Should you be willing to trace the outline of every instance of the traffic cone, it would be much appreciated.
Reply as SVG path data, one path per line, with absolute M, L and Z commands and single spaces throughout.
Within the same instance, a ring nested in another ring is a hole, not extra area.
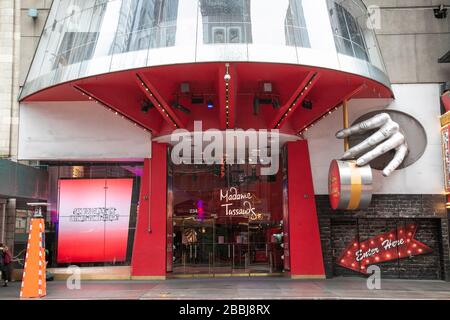
M 26 254 L 23 274 L 20 295 L 21 298 L 40 298 L 46 296 L 46 276 L 45 253 L 45 249 L 43 245 L 44 223 L 44 218 L 32 218 L 30 228 Z

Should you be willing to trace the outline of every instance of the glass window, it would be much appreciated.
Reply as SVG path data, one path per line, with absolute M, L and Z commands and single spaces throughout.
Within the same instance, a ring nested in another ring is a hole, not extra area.
M 113 53 L 119 53 L 154 48 L 174 46 L 176 33 L 176 23 L 178 12 L 178 0 L 133 0 L 129 1 L 123 1 L 116 40 L 113 49 Z
M 203 40 L 205 44 L 241 43 L 251 43 L 252 41 L 251 37 L 250 4 L 250 0 L 202 0 L 200 1 L 203 26 Z
M 328 1 L 330 18 L 336 44 L 337 51 L 340 53 L 358 58 L 364 60 L 369 61 L 367 47 L 360 27 L 357 21 L 344 6 L 333 1 Z
M 283 271 L 283 252 L 281 235 L 283 230 L 282 171 L 274 176 L 260 176 L 261 166 L 248 164 L 182 165 L 169 165 L 168 192 L 168 233 L 168 239 L 173 243 L 173 251 L 168 253 L 168 272 L 172 271 L 176 274 L 236 274 L 279 273 Z
M 142 164 L 78 164 L 74 165 L 51 166 L 48 168 L 50 180 L 49 191 L 49 200 L 50 205 L 45 215 L 46 228 L 45 241 L 48 252 L 49 267 L 64 267 L 74 264 L 82 267 L 95 266 L 117 266 L 130 265 L 133 246 L 142 171 Z M 31 213 L 24 213 L 17 216 L 16 223 L 16 234 L 20 233 L 27 217 L 31 217 Z
M 92 55 L 98 33 L 96 32 L 66 32 L 64 35 L 57 54 L 57 58 L 54 63 L 53 69 L 54 69 L 72 64 L 83 61 L 90 58 Z
M 306 47 L 310 47 L 310 43 L 307 29 L 304 15 L 303 8 L 302 0 L 289 0 L 289 7 L 286 16 L 285 26 L 286 40 L 286 44 L 290 46 Z

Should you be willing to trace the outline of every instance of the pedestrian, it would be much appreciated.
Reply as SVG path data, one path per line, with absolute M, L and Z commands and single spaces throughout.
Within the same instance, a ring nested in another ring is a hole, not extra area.
M 0 243 L 0 273 L 2 280 L 3 278 L 3 268 L 4 264 L 3 253 L 3 244 Z
M 6 245 L 2 244 L 0 244 L 0 248 L 1 264 L 2 278 L 4 282 L 4 283 L 3 287 L 7 287 L 9 282 L 11 281 L 12 265 L 12 260 L 11 255 L 9 249 Z

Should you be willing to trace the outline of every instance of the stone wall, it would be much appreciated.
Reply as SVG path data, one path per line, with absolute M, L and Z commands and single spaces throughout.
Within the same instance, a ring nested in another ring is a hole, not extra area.
M 450 64 L 439 64 L 437 60 L 450 50 L 450 17 L 443 19 L 435 19 L 433 9 L 442 4 L 450 6 L 450 0 L 363 0 L 367 6 L 375 5 L 380 7 L 380 28 L 375 30 L 390 79 L 392 83 L 437 83 L 450 81 Z
M 17 159 L 18 129 L 19 106 L 17 99 L 19 95 L 20 89 L 24 82 L 35 51 L 52 2 L 52 0 L 0 0 L 0 158 L 6 158 Z M 28 9 L 33 8 L 38 9 L 38 18 L 33 18 L 28 16 Z
M 16 200 L 14 199 L 5 200 L 0 198 L 0 230 L 2 233 L 2 238 L 0 241 L 4 243 L 10 247 L 11 252 L 13 252 L 14 242 L 15 223 L 16 211 Z M 6 226 L 3 226 L 3 206 L 5 206 L 5 213 L 6 215 L 4 221 Z

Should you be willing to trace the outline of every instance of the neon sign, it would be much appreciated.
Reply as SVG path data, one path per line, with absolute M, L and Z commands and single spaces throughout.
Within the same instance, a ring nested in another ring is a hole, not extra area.
M 226 190 L 220 189 L 220 195 L 221 207 L 225 208 L 225 216 L 240 216 L 247 217 L 253 221 L 261 220 L 265 217 L 263 214 L 256 212 L 256 207 L 255 209 L 254 202 L 255 196 L 251 193 L 239 193 L 237 187 L 232 187 Z M 232 207 L 238 203 L 241 207 Z
M 411 224 L 405 227 L 400 227 L 385 233 L 366 240 L 362 242 L 358 242 L 357 240 L 353 240 L 343 252 L 336 262 L 340 266 L 362 273 L 367 273 L 367 266 L 383 262 L 420 255 L 432 252 L 432 249 L 420 242 L 414 239 L 417 228 L 416 224 Z

